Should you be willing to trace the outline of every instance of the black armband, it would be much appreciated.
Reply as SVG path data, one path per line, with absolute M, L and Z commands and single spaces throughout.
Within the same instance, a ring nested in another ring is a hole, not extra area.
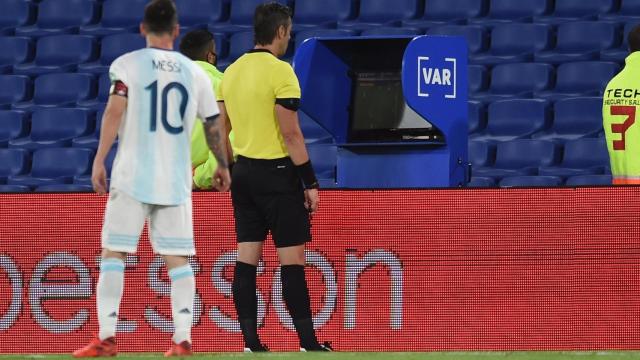
M 280 105 L 292 111 L 296 111 L 299 109 L 300 105 L 300 99 L 298 98 L 287 98 L 283 99 L 276 99 L 276 104 Z
M 316 177 L 310 160 L 305 163 L 300 165 L 295 166 L 298 175 L 302 181 L 305 189 L 319 189 L 319 184 Z

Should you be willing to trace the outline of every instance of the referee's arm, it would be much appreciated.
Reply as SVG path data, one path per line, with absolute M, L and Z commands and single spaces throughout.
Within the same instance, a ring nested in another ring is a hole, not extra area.
M 295 165 L 301 165 L 309 161 L 309 157 L 305 146 L 304 137 L 300 128 L 297 112 L 286 108 L 282 105 L 276 104 L 275 107 L 276 115 L 283 138 L 291 159 Z

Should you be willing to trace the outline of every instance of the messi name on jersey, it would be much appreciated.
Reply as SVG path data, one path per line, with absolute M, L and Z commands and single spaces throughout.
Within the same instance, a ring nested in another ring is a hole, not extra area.
M 153 59 L 152 62 L 153 69 L 157 71 L 171 72 L 180 73 L 181 71 L 181 66 L 178 62 L 163 60 L 157 60 Z

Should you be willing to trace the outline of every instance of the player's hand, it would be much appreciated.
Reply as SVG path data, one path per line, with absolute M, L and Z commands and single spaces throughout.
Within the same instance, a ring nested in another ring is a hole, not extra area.
M 212 184 L 215 189 L 221 192 L 225 192 L 229 190 L 231 182 L 230 172 L 228 168 L 217 167 L 217 168 L 213 176 Z
M 305 197 L 305 206 L 310 213 L 310 214 L 314 214 L 317 211 L 319 203 L 319 194 L 318 189 L 308 189 L 304 191 Z
M 103 195 L 107 193 L 106 168 L 105 170 L 104 162 L 94 161 L 93 166 L 91 179 L 93 188 L 98 194 Z

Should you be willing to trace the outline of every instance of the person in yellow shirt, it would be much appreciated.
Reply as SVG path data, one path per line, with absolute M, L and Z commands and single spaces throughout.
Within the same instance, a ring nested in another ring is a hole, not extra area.
M 192 60 L 203 69 L 210 79 L 214 89 L 215 93 L 219 93 L 219 88 L 224 74 L 216 68 L 217 59 L 216 46 L 213 35 L 207 30 L 202 29 L 198 29 L 185 34 L 180 43 L 180 52 Z M 212 182 L 212 178 L 217 166 L 217 162 L 214 155 L 210 151 L 207 145 L 203 129 L 202 123 L 198 121 L 194 127 L 191 139 L 191 159 L 193 171 L 193 182 L 194 188 L 201 189 L 210 189 L 213 187 Z
M 257 334 L 257 309 L 256 286 L 257 266 L 262 254 L 264 240 L 270 231 L 276 247 L 281 266 L 282 295 L 298 335 L 301 351 L 332 351 L 328 343 L 319 344 L 313 325 L 308 287 L 305 276 L 305 243 L 311 240 L 310 217 L 318 208 L 318 183 L 306 149 L 297 114 L 301 97 L 299 82 L 291 66 L 278 58 L 286 54 L 291 32 L 291 10 L 286 6 L 273 2 L 260 5 L 256 8 L 254 18 L 254 35 L 255 47 L 228 67 L 217 94 L 222 117 L 227 125 L 232 125 L 235 136 L 233 140 L 233 151 L 237 158 L 232 174 L 232 198 L 238 246 L 238 253 L 232 288 L 234 302 L 245 344 L 245 352 L 267 351 Z
M 624 69 L 610 81 L 605 90 L 603 98 L 603 125 L 609 153 L 613 183 L 617 185 L 628 184 L 640 184 L 640 142 L 640 125 L 637 118 L 640 113 L 640 25 L 633 28 L 628 35 L 628 41 L 630 53 L 625 61 L 626 65 Z

